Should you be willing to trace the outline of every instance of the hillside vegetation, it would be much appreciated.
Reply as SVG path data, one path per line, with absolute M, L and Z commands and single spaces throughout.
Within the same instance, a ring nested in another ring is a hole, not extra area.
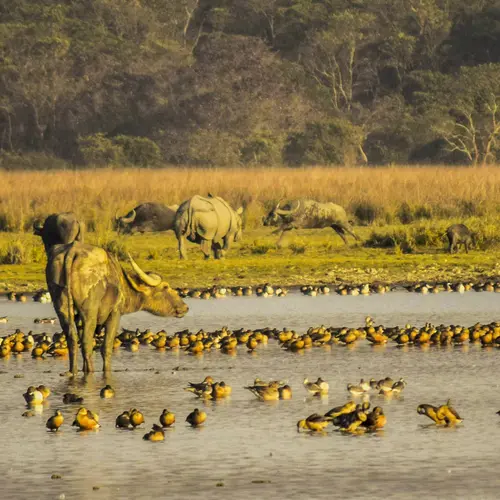
M 178 164 L 227 166 L 244 165 L 377 164 L 402 163 L 494 163 L 498 158 L 500 75 L 500 2 L 496 0 L 47 0 L 0 0 L 0 166 L 8 168 L 58 168 L 70 162 L 79 165 L 147 165 Z

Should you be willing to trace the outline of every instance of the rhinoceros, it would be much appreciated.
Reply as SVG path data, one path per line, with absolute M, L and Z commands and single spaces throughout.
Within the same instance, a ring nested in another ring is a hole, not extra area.
M 42 225 L 38 220 L 33 225 L 34 234 L 41 236 L 46 252 L 52 245 L 63 244 L 68 244 L 77 241 L 83 243 L 84 237 L 84 226 L 82 222 L 78 220 L 75 214 L 71 212 L 53 214 L 48 216 Z
M 476 244 L 476 237 L 475 233 L 471 232 L 468 227 L 463 224 L 453 224 L 447 228 L 445 233 L 448 239 L 449 245 L 448 249 L 449 253 L 458 252 L 458 246 L 461 245 L 465 248 L 466 253 L 468 253 L 469 247 Z
M 333 203 L 322 203 L 312 200 L 304 199 L 306 200 L 296 200 L 282 206 L 280 201 L 263 219 L 263 226 L 278 226 L 277 232 L 282 231 L 278 241 L 281 240 L 285 232 L 294 229 L 317 229 L 331 227 L 341 237 L 345 244 L 347 244 L 345 233 L 349 234 L 359 241 L 359 237 L 354 232 L 343 207 Z
M 216 260 L 224 257 L 232 242 L 239 241 L 242 236 L 242 220 L 243 206 L 234 211 L 226 201 L 219 197 L 204 197 L 196 195 L 181 204 L 177 211 L 175 221 L 175 232 L 178 240 L 180 259 L 186 259 L 185 240 L 199 244 L 206 259 L 210 258 L 212 251 Z
M 159 203 L 144 203 L 136 207 L 124 216 L 120 217 L 115 214 L 116 226 L 118 233 L 125 234 L 129 234 L 149 232 L 156 232 L 173 230 L 176 212 L 178 205 L 165 206 Z
M 158 316 L 174 316 L 180 318 L 187 313 L 188 307 L 173 288 L 158 275 L 145 273 L 129 255 L 133 273 L 122 268 L 115 256 L 98 247 L 74 241 L 73 243 L 54 245 L 49 248 L 46 270 L 47 285 L 62 328 L 67 337 L 70 354 L 70 372 L 75 376 L 77 372 L 77 346 L 80 339 L 84 362 L 83 369 L 86 373 L 94 371 L 93 356 L 94 335 L 97 329 L 105 327 L 104 343 L 101 348 L 103 360 L 103 371 L 108 372 L 111 367 L 111 357 L 114 341 L 119 325 L 121 315 L 143 310 Z M 75 316 L 79 319 L 78 332 Z

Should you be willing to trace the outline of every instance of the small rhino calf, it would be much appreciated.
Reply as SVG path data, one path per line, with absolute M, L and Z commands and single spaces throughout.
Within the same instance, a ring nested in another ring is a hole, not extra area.
M 475 234 L 470 231 L 468 227 L 463 224 L 452 224 L 446 231 L 446 235 L 450 244 L 448 249 L 449 253 L 458 253 L 458 246 L 463 245 L 467 254 L 471 244 L 475 246 Z

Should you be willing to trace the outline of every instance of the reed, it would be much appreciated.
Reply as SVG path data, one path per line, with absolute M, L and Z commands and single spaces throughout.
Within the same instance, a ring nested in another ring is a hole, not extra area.
M 116 210 L 122 214 L 141 202 L 152 201 L 168 203 L 179 203 L 193 195 L 210 193 L 223 197 L 235 207 L 245 203 L 248 207 L 246 221 L 248 229 L 257 227 L 264 212 L 279 199 L 305 197 L 323 201 L 332 201 L 343 206 L 352 214 L 361 214 L 360 222 L 381 225 L 393 221 L 402 223 L 401 218 L 408 218 L 408 222 L 430 218 L 456 218 L 476 216 L 497 217 L 500 204 L 496 203 L 500 196 L 500 169 L 494 166 L 475 168 L 435 166 L 420 167 L 400 166 L 363 168 L 341 167 L 318 167 L 308 168 L 216 168 L 168 167 L 160 169 L 101 169 L 37 171 L 0 171 L 0 230 L 15 232 L 29 231 L 34 220 L 54 212 L 73 211 L 86 221 L 89 231 L 103 232 L 111 230 Z

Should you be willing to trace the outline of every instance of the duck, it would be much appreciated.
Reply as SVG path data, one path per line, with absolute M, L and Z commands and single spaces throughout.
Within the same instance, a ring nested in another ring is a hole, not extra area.
M 367 420 L 367 416 L 360 405 L 356 405 L 356 410 L 352 412 L 347 414 L 343 414 L 333 419 L 333 424 L 338 427 L 339 427 L 341 431 L 349 433 L 355 433 L 361 425 Z
M 118 416 L 117 417 L 115 421 L 115 427 L 120 428 L 126 428 L 126 429 L 130 428 L 131 423 L 130 420 L 130 412 L 128 411 L 124 411 Z
M 223 399 L 227 396 L 226 395 L 225 385 L 220 385 L 224 383 L 219 383 L 219 382 L 212 385 L 211 398 L 214 399 Z
M 64 418 L 60 410 L 56 410 L 54 415 L 49 418 L 46 423 L 46 427 L 51 431 L 55 431 L 57 432 L 59 428 L 60 428 L 64 421 Z
M 347 414 L 351 413 L 356 410 L 356 406 L 358 405 L 352 401 L 348 401 L 348 402 L 341 406 L 335 407 L 328 411 L 324 416 L 329 419 L 332 420 L 337 417 L 343 414 Z
M 205 412 L 200 410 L 196 408 L 193 412 L 190 413 L 186 418 L 186 422 L 187 422 L 193 427 L 197 427 L 203 424 L 206 420 L 207 416 Z
M 361 425 L 368 430 L 373 431 L 383 428 L 386 424 L 386 417 L 384 413 L 382 408 L 377 406 L 373 408 L 372 412 L 367 414 L 367 419 Z
M 321 415 L 314 413 L 308 417 L 297 422 L 297 430 L 299 431 L 302 429 L 304 429 L 315 432 L 321 432 L 327 427 L 330 422 L 330 420 Z
M 279 383 L 275 381 L 267 385 L 260 385 L 248 386 L 244 388 L 249 390 L 259 399 L 263 401 L 274 401 L 279 400 L 280 396 L 279 389 Z
M 4 317 L 0 317 L 0 323 L 8 323 L 8 317 L 6 316 L 2 316 Z
M 138 410 L 134 408 L 130 410 L 130 421 L 131 425 L 135 428 L 144 423 L 145 423 L 145 420 L 143 414 Z
M 113 388 L 108 384 L 100 390 L 100 397 L 103 398 L 112 398 L 115 396 L 115 392 Z
M 455 409 L 450 405 L 450 400 L 448 400 L 446 404 L 440 406 L 437 410 L 436 415 L 439 420 L 444 419 L 447 427 L 455 426 L 457 424 L 461 423 L 463 419 L 459 416 Z
M 367 392 L 361 385 L 347 384 L 347 390 L 354 396 L 359 396 L 364 394 Z
M 438 408 L 432 405 L 428 404 L 420 404 L 417 408 L 417 413 L 423 415 L 425 415 L 436 423 L 436 425 L 445 425 L 446 423 L 445 419 L 443 418 L 438 417 L 437 413 L 438 409 Z
M 84 398 L 77 395 L 73 393 L 65 393 L 63 396 L 63 403 L 68 404 L 79 403 L 79 404 L 83 403 L 84 399 Z
M 153 424 L 152 430 L 143 436 L 143 440 L 146 440 L 156 442 L 163 441 L 165 438 L 165 434 L 162 427 L 158 426 L 157 424 Z
M 329 390 L 329 384 L 320 377 L 319 377 L 316 382 L 311 382 L 306 378 L 304 378 L 303 384 L 306 390 L 314 396 L 324 396 L 328 394 Z
M 33 386 L 29 386 L 27 390 L 23 395 L 23 396 L 25 400 L 28 405 L 38 405 L 43 403 L 44 399 L 43 393 Z
M 87 409 L 83 407 L 78 410 L 75 419 L 72 425 L 77 427 L 81 430 L 95 430 L 99 428 L 100 424 L 98 423 L 99 419 L 97 414 Z
M 394 381 L 389 377 L 384 378 L 386 379 L 379 380 L 378 385 L 380 390 L 380 394 L 383 394 L 387 392 L 391 392 L 394 384 Z
M 194 383 L 188 382 L 189 386 L 183 389 L 186 391 L 191 392 L 192 392 L 198 395 L 198 393 L 203 393 L 209 386 L 211 390 L 212 383 L 213 385 L 214 383 L 214 379 L 210 376 L 206 376 L 202 382 L 198 383 Z
M 44 385 L 39 385 L 36 389 L 43 394 L 43 398 L 45 400 L 50 396 L 51 392 L 49 388 Z
M 399 378 L 401 379 L 393 384 L 391 392 L 394 394 L 400 394 L 402 391 L 406 386 L 407 385 L 405 380 L 403 378 Z
M 285 385 L 283 386 L 278 388 L 279 395 L 279 399 L 282 400 L 288 400 L 292 399 L 292 391 L 290 386 L 289 385 Z
M 167 427 L 171 427 L 175 422 L 175 414 L 171 412 L 166 409 L 165 408 L 159 418 L 160 423 L 164 428 Z
M 359 387 L 360 387 L 366 392 L 368 392 L 371 388 L 370 382 L 369 381 L 365 381 L 362 377 L 362 379 L 360 379 Z

